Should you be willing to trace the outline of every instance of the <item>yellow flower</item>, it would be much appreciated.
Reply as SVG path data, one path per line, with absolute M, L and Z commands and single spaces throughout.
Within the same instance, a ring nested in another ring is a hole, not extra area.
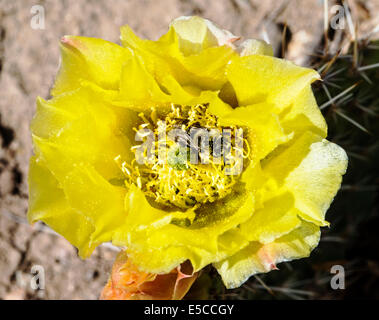
M 41 219 L 77 247 L 81 257 L 88 257 L 97 245 L 107 241 L 124 248 L 135 266 L 144 272 L 166 274 L 189 259 L 195 272 L 210 264 L 214 265 L 228 288 L 238 287 L 251 275 L 272 270 L 280 262 L 308 256 L 319 242 L 320 227 L 327 225 L 325 214 L 339 188 L 347 166 L 347 156 L 342 148 L 326 140 L 327 127 L 309 85 L 320 77 L 315 71 L 272 56 L 272 48 L 262 41 L 248 40 L 236 47 L 237 37 L 199 17 L 182 17 L 173 21 L 168 32 L 157 41 L 141 40 L 126 26 L 121 28 L 122 47 L 100 39 L 66 36 L 61 39 L 62 64 L 49 101 L 38 98 L 36 114 L 31 125 L 35 155 L 31 158 L 29 180 L 30 195 L 28 216 L 31 223 Z M 225 154 L 222 163 L 192 164 L 173 140 L 167 144 L 167 161 L 162 161 L 153 151 L 149 163 L 136 163 L 138 147 L 146 138 L 136 143 L 136 130 L 150 129 L 157 147 L 162 142 L 159 133 L 164 124 L 171 128 L 181 127 L 187 131 L 198 126 L 232 131 L 234 140 L 243 135 L 243 144 L 231 143 L 234 154 L 241 153 L 243 170 L 233 175 L 228 174 Z

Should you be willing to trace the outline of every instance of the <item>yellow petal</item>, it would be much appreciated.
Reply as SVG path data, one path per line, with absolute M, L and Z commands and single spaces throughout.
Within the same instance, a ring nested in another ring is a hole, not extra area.
M 303 218 L 318 224 L 326 225 L 325 219 L 325 213 L 339 188 L 342 180 L 342 175 L 345 173 L 348 159 L 344 150 L 338 146 L 310 132 L 306 132 L 289 147 L 281 153 L 274 156 L 266 161 L 263 166 L 263 172 L 275 180 L 279 188 L 286 190 L 292 193 L 295 199 L 295 206 L 302 214 Z
M 235 254 L 241 250 L 249 244 L 249 240 L 243 235 L 238 225 L 237 227 L 230 229 L 222 234 L 218 238 L 218 250 L 219 254 L 217 256 L 212 262 L 219 261 L 224 259 Z
M 121 155 L 123 159 L 130 159 L 134 156 L 130 150 L 131 142 L 134 137 L 132 128 L 124 129 L 132 125 L 132 121 L 135 120 L 127 109 L 116 109 L 110 106 L 100 97 L 98 93 L 86 87 L 81 88 L 58 96 L 49 101 L 38 99 L 37 104 L 37 112 L 31 125 L 35 150 L 40 157 L 44 158 L 51 172 L 57 177 L 62 179 L 75 163 L 87 163 L 93 165 L 108 179 L 115 178 L 121 175 L 120 171 L 114 160 L 116 156 Z
M 251 154 L 252 157 L 259 160 L 263 158 L 275 149 L 278 145 L 287 141 L 291 136 L 285 134 L 278 117 L 273 111 L 273 106 L 266 103 L 260 103 L 262 104 L 251 105 L 247 107 L 239 107 L 224 115 L 219 118 L 220 125 L 226 126 L 231 125 L 244 126 L 249 129 L 248 134 L 250 140 Z
M 317 104 L 316 100 L 312 91 L 311 86 L 306 86 L 299 94 L 291 105 L 280 114 L 280 121 L 282 126 L 287 133 L 294 132 L 298 135 L 303 133 L 306 131 L 311 131 L 315 133 L 324 138 L 327 136 L 327 125 L 323 116 Z
M 130 52 L 124 48 L 113 43 L 100 39 L 75 36 L 64 36 L 61 40 L 61 52 L 62 60 L 60 70 L 54 86 L 51 92 L 53 96 L 76 89 L 80 86 L 80 80 L 82 79 L 91 81 L 106 89 L 118 89 L 122 65 L 126 59 L 130 56 Z
M 278 110 L 282 110 L 291 104 L 303 89 L 319 77 L 318 73 L 311 69 L 299 67 L 290 62 L 269 56 L 257 55 L 249 55 L 249 56 L 234 58 L 227 68 L 227 77 L 234 89 L 240 106 L 260 103 L 266 101 L 275 105 Z
M 276 269 L 276 264 L 287 261 L 309 256 L 310 252 L 316 247 L 319 241 L 320 234 L 319 227 L 307 222 L 303 222 L 300 227 L 268 244 L 261 244 L 258 242 L 252 242 L 246 247 L 234 255 L 226 259 L 215 264 L 214 265 L 221 276 L 227 288 L 237 288 L 251 276 L 258 273 L 264 273 Z
M 158 41 L 143 40 L 136 36 L 128 26 L 121 27 L 121 39 L 124 46 L 133 50 L 135 54 L 142 58 L 149 73 L 154 75 L 157 81 L 161 83 L 168 73 L 182 86 L 192 86 L 207 90 L 219 90 L 226 81 L 225 69 L 232 56 L 236 54 L 233 49 L 227 46 L 212 47 L 208 47 L 196 54 L 186 56 L 180 49 L 180 37 L 172 26 L 167 34 L 163 35 Z
M 238 48 L 238 52 L 239 51 L 241 56 L 246 56 L 255 54 L 262 55 L 273 56 L 273 50 L 272 46 L 264 41 L 255 39 L 247 39 L 249 40 L 245 40 Z
M 184 84 L 196 84 L 204 89 L 218 90 L 226 82 L 225 69 L 231 58 L 235 53 L 230 47 L 225 46 L 221 47 L 215 47 L 209 48 L 196 55 L 181 58 L 180 61 L 186 70 L 188 70 L 193 76 L 188 79 L 180 81 Z M 199 83 L 195 82 L 199 80 Z
M 125 62 L 122 72 L 120 83 L 120 94 L 117 98 L 120 102 L 113 102 L 117 104 L 131 106 L 137 109 L 143 110 L 151 107 L 163 104 L 169 104 L 171 99 L 169 95 L 163 92 L 154 78 L 146 69 L 142 61 L 138 58 L 134 56 Z
M 325 218 L 325 214 L 334 198 L 341 185 L 342 177 L 346 172 L 348 160 L 346 153 L 341 147 L 324 139 L 324 140 L 312 144 L 308 154 L 297 168 L 290 173 L 286 179 L 285 187 L 292 192 L 295 197 L 295 207 L 307 216 L 303 217 L 323 224 Z
M 220 29 L 209 20 L 196 16 L 183 16 L 174 20 L 171 24 L 179 38 L 179 47 L 185 56 L 190 55 L 197 54 L 208 48 L 225 45 L 230 45 L 239 38 L 228 31 Z
M 58 233 L 65 237 L 70 243 L 79 248 L 79 252 L 82 257 L 86 257 L 90 255 L 94 249 L 96 245 L 90 242 L 91 236 L 95 229 L 93 222 L 84 215 L 70 207 L 65 197 L 64 191 L 60 187 L 58 182 L 42 163 L 33 156 L 30 160 L 28 183 L 29 185 L 29 200 L 28 219 L 31 224 L 39 220 L 43 221 Z
M 114 238 L 114 244 L 128 246 L 128 254 L 142 270 L 155 273 L 166 273 L 181 263 L 188 257 L 196 272 L 208 264 L 225 256 L 229 249 L 222 250 L 222 245 L 218 243 L 219 236 L 243 222 L 251 216 L 254 206 L 254 198 L 252 194 L 243 194 L 221 200 L 214 206 L 203 207 L 197 214 L 196 219 L 188 228 L 172 223 L 174 218 L 185 217 L 184 213 L 175 212 L 171 213 L 151 207 L 140 190 L 133 187 L 128 196 L 128 215 L 126 224 L 117 233 Z M 140 212 L 145 212 L 142 218 Z M 158 250 L 160 255 L 155 255 Z
M 282 236 L 290 232 L 299 226 L 301 222 L 293 208 L 294 204 L 294 197 L 288 192 L 271 199 L 265 203 L 263 208 L 255 212 L 251 218 L 240 226 L 241 234 L 246 237 L 249 241 L 257 241 L 261 243 L 269 243 Z
M 90 220 L 93 224 L 95 228 L 94 232 L 91 236 L 91 242 L 97 244 L 111 240 L 113 233 L 126 221 L 126 212 L 123 205 L 126 192 L 125 188 L 118 187 L 112 185 L 102 177 L 90 166 L 77 165 L 67 174 L 62 184 L 63 189 L 70 207 L 79 212 Z

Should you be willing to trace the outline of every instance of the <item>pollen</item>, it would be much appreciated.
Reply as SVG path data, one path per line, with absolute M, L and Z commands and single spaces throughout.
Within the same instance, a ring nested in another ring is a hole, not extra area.
M 185 210 L 191 208 L 195 209 L 205 203 L 211 203 L 230 194 L 239 177 L 244 161 L 250 157 L 250 148 L 247 139 L 243 138 L 244 129 L 233 126 L 223 127 L 218 124 L 217 117 L 209 112 L 206 105 L 199 104 L 194 106 L 184 106 L 171 105 L 171 111 L 160 119 L 153 107 L 150 114 L 142 113 L 138 114 L 142 123 L 134 129 L 142 144 L 137 144 L 131 148 L 135 155 L 135 159 L 129 163 L 123 161 L 119 155 L 115 160 L 124 174 L 126 186 L 135 185 L 143 191 L 147 197 L 166 207 L 175 207 Z M 195 141 L 198 137 L 197 133 L 205 133 L 205 138 L 203 135 L 200 145 Z M 175 137 L 169 134 L 175 130 Z M 229 135 L 224 136 L 225 130 Z M 191 134 L 195 131 L 195 135 Z

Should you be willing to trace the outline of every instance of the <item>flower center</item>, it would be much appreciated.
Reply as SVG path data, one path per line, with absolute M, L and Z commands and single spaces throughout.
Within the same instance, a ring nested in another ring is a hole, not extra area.
M 249 158 L 250 152 L 248 141 L 243 138 L 244 129 L 233 126 L 225 127 L 219 126 L 217 117 L 207 111 L 207 105 L 183 106 L 171 105 L 171 111 L 165 117 L 159 119 L 153 107 L 150 116 L 140 112 L 139 116 L 143 122 L 138 128 L 133 128 L 136 132 L 136 140 L 144 142 L 131 148 L 136 157 L 130 164 L 122 161 L 119 156 L 115 159 L 125 175 L 125 182 L 127 186 L 135 184 L 144 192 L 146 196 L 165 206 L 183 209 L 196 208 L 207 202 L 213 202 L 230 194 L 242 170 L 244 159 Z

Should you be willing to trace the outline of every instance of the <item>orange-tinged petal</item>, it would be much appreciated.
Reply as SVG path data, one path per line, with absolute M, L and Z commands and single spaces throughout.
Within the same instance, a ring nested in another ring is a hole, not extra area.
M 308 222 L 302 221 L 302 224 L 291 232 L 279 238 L 272 242 L 265 244 L 261 244 L 260 242 L 254 241 L 234 255 L 224 260 L 214 264 L 221 276 L 227 288 L 237 288 L 251 276 L 258 273 L 262 273 L 277 269 L 277 263 L 284 262 L 309 256 L 311 251 L 317 246 L 320 236 L 320 231 L 318 226 Z
M 155 274 L 140 271 L 132 262 L 124 251 L 119 253 L 114 264 L 110 278 L 101 295 L 101 299 L 106 300 L 179 300 L 183 298 L 190 288 L 199 274 L 193 272 L 190 262 L 185 262 L 167 274 Z

